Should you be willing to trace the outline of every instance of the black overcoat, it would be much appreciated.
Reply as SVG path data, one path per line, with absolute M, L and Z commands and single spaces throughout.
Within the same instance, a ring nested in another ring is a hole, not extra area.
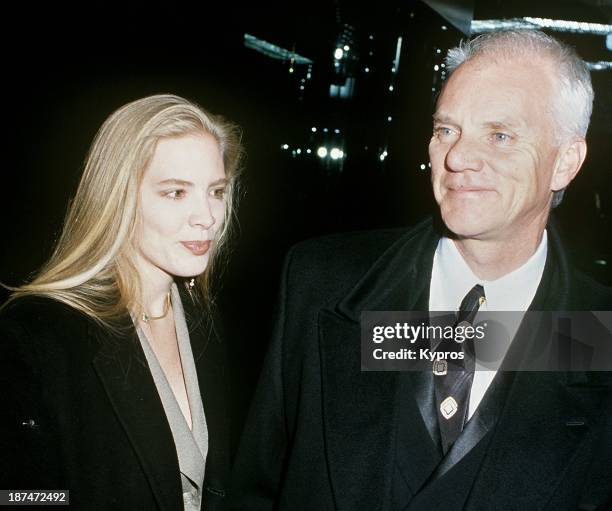
M 343 511 L 408 510 L 477 510 L 556 511 L 598 508 L 612 493 L 612 380 L 609 373 L 516 373 L 489 393 L 449 454 L 443 458 L 430 433 L 431 419 L 423 405 L 431 389 L 425 373 L 361 372 L 359 314 L 365 310 L 427 310 L 433 256 L 440 234 L 430 220 L 409 231 L 381 231 L 332 236 L 303 243 L 294 247 L 287 257 L 281 291 L 277 323 L 235 465 L 231 508 L 236 510 Z M 537 310 L 611 310 L 612 291 L 570 269 L 554 227 L 548 227 L 549 250 L 543 278 L 530 309 Z
M 177 455 L 170 427 L 134 327 L 128 318 L 120 333 L 112 334 L 71 307 L 47 298 L 27 297 L 11 302 L 0 314 L 0 417 L 0 489 L 70 490 L 70 509 L 87 510 L 154 510 L 175 511 L 183 508 L 182 489 Z M 203 494 L 203 508 L 209 510 L 225 509 L 226 486 L 229 473 L 229 449 L 224 346 L 200 310 L 191 308 L 187 298 L 183 300 L 209 433 L 209 444 Z

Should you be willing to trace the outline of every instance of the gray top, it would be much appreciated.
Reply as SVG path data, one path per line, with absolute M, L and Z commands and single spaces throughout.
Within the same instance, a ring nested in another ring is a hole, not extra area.
M 177 287 L 173 283 L 171 291 L 171 297 L 178 345 L 192 421 L 192 430 L 188 425 L 165 375 L 151 347 L 145 334 L 136 321 L 136 330 L 171 429 L 177 451 L 181 476 L 185 511 L 200 511 L 206 458 L 208 449 L 208 432 L 201 397 L 196 369 L 184 313 Z

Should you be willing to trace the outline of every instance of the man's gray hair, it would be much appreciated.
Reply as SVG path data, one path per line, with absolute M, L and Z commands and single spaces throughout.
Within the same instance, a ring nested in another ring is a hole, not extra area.
M 463 41 L 456 47 L 449 50 L 445 60 L 446 69 L 451 73 L 463 63 L 477 57 L 489 57 L 495 59 L 513 59 L 517 57 L 540 58 L 551 63 L 557 75 L 556 80 L 557 90 L 552 102 L 552 113 L 556 122 L 558 131 L 557 142 L 561 143 L 573 137 L 586 137 L 592 111 L 594 95 L 590 74 L 585 62 L 581 59 L 573 48 L 540 31 L 539 30 L 504 30 L 487 33 L 468 41 Z M 552 207 L 556 207 L 562 200 L 564 189 L 554 193 Z

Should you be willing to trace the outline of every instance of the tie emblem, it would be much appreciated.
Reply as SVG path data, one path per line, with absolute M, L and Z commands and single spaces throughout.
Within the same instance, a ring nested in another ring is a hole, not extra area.
M 448 370 L 448 362 L 445 360 L 437 360 L 433 362 L 433 374 L 437 376 L 443 376 L 447 374 Z
M 441 413 L 444 418 L 448 420 L 454 416 L 458 409 L 458 404 L 456 400 L 451 396 L 449 396 L 441 403 L 440 408 Z

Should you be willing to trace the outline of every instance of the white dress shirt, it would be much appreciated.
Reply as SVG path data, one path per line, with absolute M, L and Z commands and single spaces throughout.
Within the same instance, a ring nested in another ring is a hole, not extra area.
M 478 283 L 484 287 L 486 301 L 479 309 L 483 311 L 526 311 L 533 300 L 541 279 L 546 261 L 547 249 L 547 234 L 544 230 L 541 242 L 533 255 L 521 266 L 512 272 L 492 281 L 483 280 L 474 275 L 457 248 L 453 240 L 445 237 L 441 238 L 435 251 L 430 286 L 429 311 L 457 311 L 465 295 Z M 497 371 L 484 369 L 477 363 L 469 401 L 468 420 L 472 416 L 482 399 Z M 517 322 L 509 338 L 513 338 L 521 322 Z

